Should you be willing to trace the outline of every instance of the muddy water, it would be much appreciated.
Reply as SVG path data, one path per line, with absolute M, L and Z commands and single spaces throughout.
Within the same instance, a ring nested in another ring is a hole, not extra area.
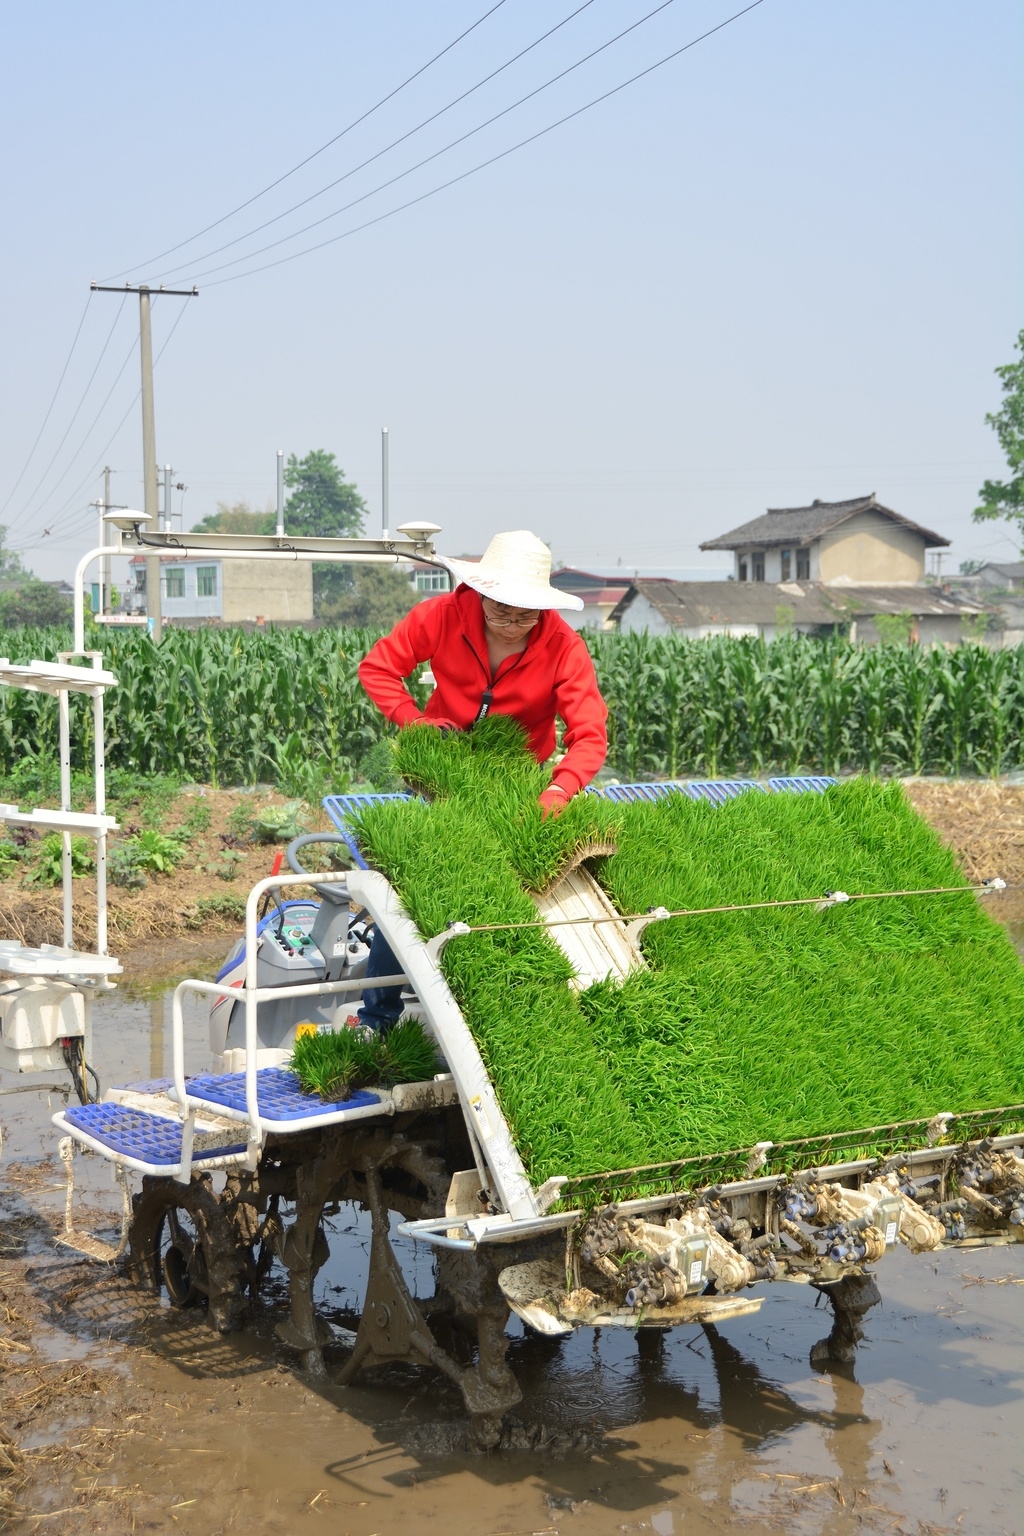
M 39 1491 L 24 1530 L 244 1531 L 365 1536 L 436 1531 L 465 1536 L 653 1531 L 662 1536 L 734 1531 L 839 1536 L 862 1531 L 1024 1533 L 1024 1246 L 914 1258 L 901 1249 L 877 1269 L 883 1303 L 867 1316 L 867 1339 L 853 1368 L 819 1373 L 807 1365 L 810 1346 L 828 1330 L 828 1315 L 805 1286 L 765 1285 L 762 1312 L 715 1329 L 680 1329 L 667 1336 L 582 1331 L 565 1341 L 542 1340 L 511 1324 L 511 1359 L 525 1396 L 516 1417 L 577 1449 L 475 1456 L 462 1449 L 463 1404 L 436 1374 L 395 1367 L 348 1389 L 316 1389 L 294 1373 L 292 1357 L 273 1338 L 273 1304 L 241 1335 L 218 1338 L 195 1310 L 181 1312 L 136 1293 L 123 1279 L 53 1250 L 42 1223 L 31 1237 L 32 1282 L 51 1310 L 38 1338 L 52 1359 L 88 1360 L 107 1373 L 132 1428 L 105 1477 L 138 1490 L 126 1506 L 87 1523 L 55 1513 L 75 1502 L 67 1487 Z M 95 1007 L 95 1059 L 105 1082 L 163 1075 L 170 1067 L 169 997 L 114 996 Z M 338 1324 L 353 1326 L 365 1277 L 368 1234 L 365 1218 L 345 1207 L 329 1233 L 333 1255 L 318 1277 L 321 1305 Z M 41 1158 L 55 1148 L 44 1099 L 26 1095 L 0 1101 L 6 1136 L 4 1160 Z M 117 1204 L 106 1165 L 79 1157 L 82 1194 L 97 1223 L 109 1222 Z M 60 1209 L 63 1193 L 52 1175 L 19 1198 L 42 1214 Z M 406 1247 L 402 1259 L 421 1296 L 431 1293 L 429 1257 Z M 189 1065 L 205 1064 L 204 1019 L 192 1009 L 187 1028 Z M 58 1413 L 49 1433 L 67 1436 Z

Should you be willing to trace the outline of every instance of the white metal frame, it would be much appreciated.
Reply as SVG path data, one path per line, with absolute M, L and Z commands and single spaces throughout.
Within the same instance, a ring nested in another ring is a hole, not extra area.
M 289 535 L 239 535 L 167 531 L 144 531 L 148 519 L 142 512 L 122 511 L 107 514 L 107 521 L 117 534 L 117 541 L 88 550 L 77 563 L 74 580 L 74 654 L 85 654 L 84 575 L 91 562 L 113 556 L 143 553 L 198 554 L 214 558 L 299 561 L 356 564 L 396 564 L 402 561 L 438 565 L 431 536 L 440 530 L 435 525 L 408 523 L 398 529 L 398 535 L 377 539 L 355 539 L 300 537 Z
M 49 945 L 31 952 L 37 962 L 32 974 L 66 975 L 74 971 L 72 857 L 71 834 L 78 831 L 96 839 L 97 923 L 96 956 L 82 956 L 83 960 L 107 956 L 106 837 L 109 832 L 117 829 L 117 822 L 106 814 L 105 791 L 104 692 L 118 683 L 117 677 L 102 667 L 102 653 L 79 651 L 60 654 L 57 662 L 33 661 L 29 664 L 15 664 L 0 658 L 0 685 L 55 695 L 58 700 L 61 809 L 24 812 L 14 805 L 0 805 L 0 823 L 60 831 L 62 839 L 63 936 L 64 955 Z M 94 814 L 73 812 L 71 802 L 70 698 L 72 691 L 92 696 L 94 723 Z M 90 969 L 109 976 L 121 968 L 114 962 Z M 77 654 L 90 660 L 90 667 L 70 663 L 70 657 Z M 51 949 L 53 970 L 39 969 L 48 964 Z M 0 970 L 6 968 L 0 953 Z

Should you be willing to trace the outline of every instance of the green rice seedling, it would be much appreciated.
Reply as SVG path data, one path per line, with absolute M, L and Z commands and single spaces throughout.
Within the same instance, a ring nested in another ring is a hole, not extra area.
M 969 891 L 952 858 L 894 783 L 857 779 L 816 796 L 749 792 L 720 807 L 681 796 L 617 807 L 580 796 L 561 817 L 541 822 L 534 799 L 543 777 L 504 724 L 492 716 L 467 739 L 419 727 L 399 734 L 395 753 L 400 772 L 434 798 L 366 808 L 357 833 L 370 860 L 391 878 L 420 931 L 429 938 L 458 918 L 472 925 L 531 922 L 537 916 L 531 897 L 585 843 L 604 840 L 618 849 L 594 866 L 615 907 L 624 914 L 817 897 L 834 888 L 859 893 L 951 886 L 951 895 L 678 917 L 648 927 L 642 942 L 647 966 L 620 984 L 598 983 L 580 994 L 569 987 L 570 964 L 545 931 L 535 928 L 470 934 L 445 946 L 441 966 L 472 1030 L 531 1177 L 595 1173 L 900 1121 L 1019 1103 L 1024 1097 L 1024 971 L 1008 939 Z
M 353 1091 L 375 1079 L 377 1043 L 360 1029 L 345 1028 L 335 1031 L 316 1031 L 299 1036 L 296 1040 L 289 1065 L 305 1091 L 319 1094 L 325 1101 L 340 1101 L 349 1097 Z
M 429 1081 L 438 1070 L 438 1054 L 434 1041 L 428 1036 L 419 1020 L 412 1018 L 401 1018 L 378 1044 L 375 1054 L 375 1063 L 381 1085 L 387 1087 L 402 1083 Z

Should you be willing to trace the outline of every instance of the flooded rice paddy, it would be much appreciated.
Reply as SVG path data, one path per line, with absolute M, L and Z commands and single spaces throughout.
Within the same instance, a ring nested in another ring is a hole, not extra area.
M 829 1330 L 831 1314 L 804 1285 L 764 1285 L 762 1312 L 718 1327 L 686 1327 L 667 1334 L 581 1330 L 568 1340 L 542 1339 L 511 1323 L 511 1361 L 524 1393 L 510 1450 L 483 1456 L 465 1450 L 463 1401 L 439 1374 L 397 1366 L 362 1378 L 351 1388 L 315 1387 L 296 1373 L 295 1358 L 274 1338 L 274 1293 L 244 1333 L 220 1337 L 206 1326 L 200 1309 L 179 1310 L 134 1290 L 124 1277 L 53 1246 L 52 1233 L 63 1209 L 63 1181 L 45 1095 L 0 1098 L 5 1137 L 0 1194 L 0 1278 L 9 1315 L 32 1306 L 31 1343 L 51 1392 L 30 1422 L 20 1507 L 7 1528 L 27 1532 L 188 1531 L 380 1536 L 437 1531 L 445 1536 L 594 1536 L 638 1530 L 676 1536 L 723 1532 L 834 1536 L 862 1532 L 1024 1534 L 1024 1245 L 914 1257 L 902 1249 L 877 1266 L 882 1305 L 870 1312 L 855 1366 L 818 1372 L 807 1363 L 811 1346 Z M 169 996 L 133 999 L 119 992 L 95 1005 L 95 1060 L 103 1083 L 163 1076 L 170 1067 Z M 328 1232 L 332 1255 L 318 1276 L 318 1301 L 337 1326 L 354 1328 L 366 1274 L 369 1219 L 344 1206 Z M 111 1231 L 119 1204 L 107 1165 L 79 1156 L 80 1197 L 93 1225 Z M 429 1254 L 395 1244 L 420 1296 L 432 1290 Z M 196 1008 L 188 1018 L 189 1064 L 205 1065 L 205 1019 Z M 6 1353 L 5 1368 L 20 1367 L 25 1356 Z

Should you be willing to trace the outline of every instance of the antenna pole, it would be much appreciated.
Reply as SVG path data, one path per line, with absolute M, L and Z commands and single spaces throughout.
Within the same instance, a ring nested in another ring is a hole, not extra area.
M 381 536 L 383 540 L 389 540 L 389 432 L 387 427 L 382 427 L 382 532 Z
M 284 461 L 283 450 L 277 450 L 276 459 L 276 492 L 277 500 L 276 523 L 276 532 L 278 537 L 284 537 Z

